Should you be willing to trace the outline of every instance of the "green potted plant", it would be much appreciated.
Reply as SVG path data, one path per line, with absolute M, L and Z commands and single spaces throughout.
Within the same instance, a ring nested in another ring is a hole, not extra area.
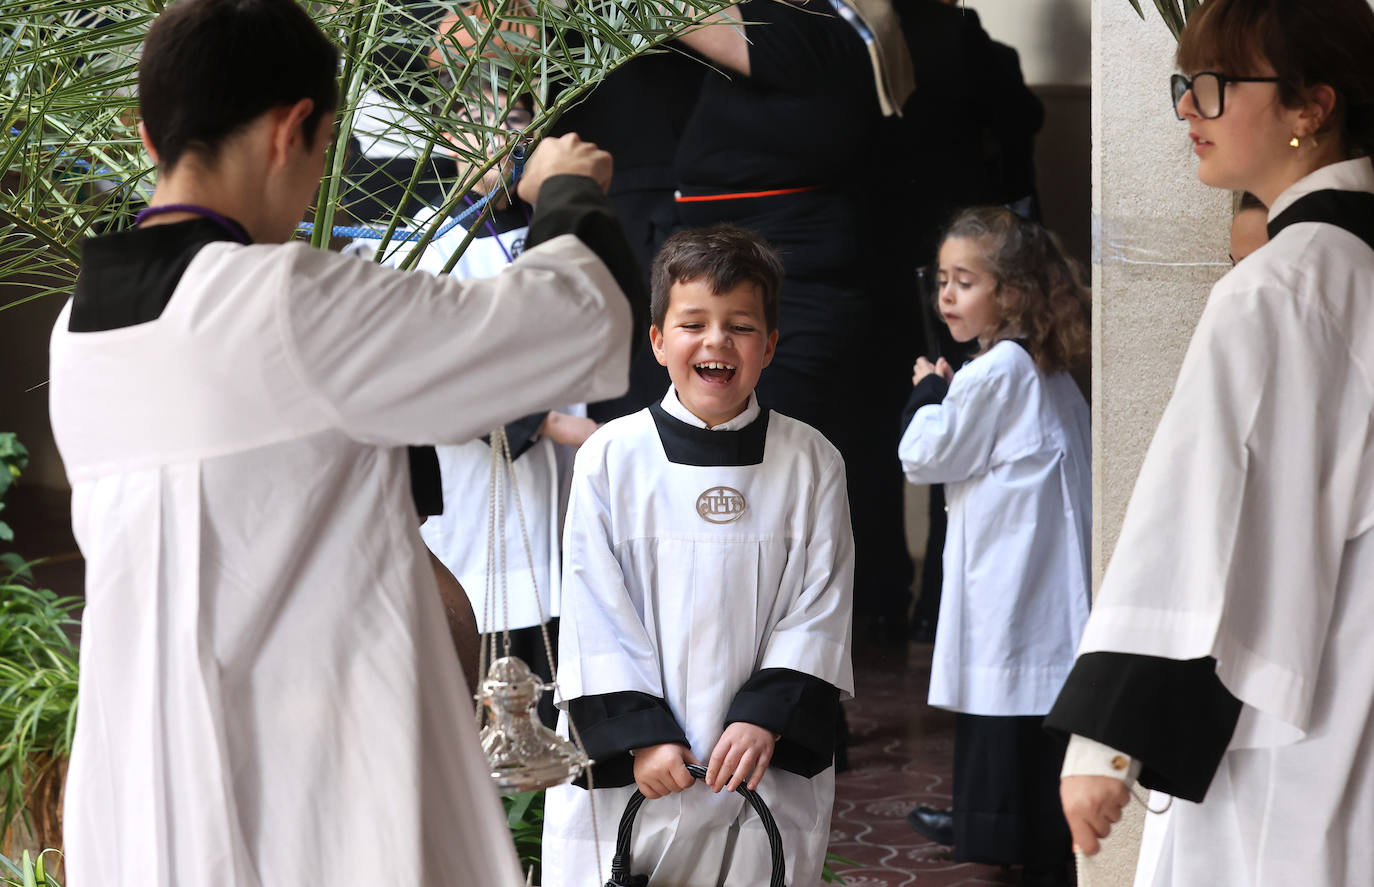
M 34 586 L 30 565 L 12 551 L 0 557 L 0 846 L 9 846 L 18 832 L 29 838 L 23 843 L 40 847 L 60 845 L 60 815 L 61 793 L 75 720 L 77 687 L 77 651 L 66 630 L 75 626 L 80 602 Z M 11 433 L 0 433 L 0 499 L 27 463 L 27 452 Z M 8 526 L 0 523 L 0 539 L 11 541 L 14 535 Z

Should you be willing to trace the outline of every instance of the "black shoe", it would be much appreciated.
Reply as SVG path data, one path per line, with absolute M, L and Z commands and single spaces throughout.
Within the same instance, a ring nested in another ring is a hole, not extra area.
M 954 846 L 954 822 L 952 809 L 942 809 L 919 805 L 906 815 L 906 820 L 913 830 L 919 834 L 936 843 L 947 846 Z

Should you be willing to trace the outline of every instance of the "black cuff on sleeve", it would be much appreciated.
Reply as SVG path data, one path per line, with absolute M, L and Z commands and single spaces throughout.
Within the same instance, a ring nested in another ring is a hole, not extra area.
M 1241 703 L 1224 686 L 1216 674 L 1216 660 L 1211 657 L 1184 661 L 1132 654 L 1099 652 L 1080 656 L 1045 722 L 1048 730 L 1082 735 L 1128 754 L 1142 763 L 1141 785 L 1195 802 L 1202 801 L 1229 743 L 1239 717 Z
M 938 404 L 943 401 L 949 390 L 949 383 L 942 377 L 936 373 L 931 373 L 922 379 L 913 389 L 902 414 L 900 433 L 905 433 L 918 410 L 927 405 Z
M 595 783 L 597 787 L 616 787 L 634 784 L 633 761 L 628 750 L 666 743 L 690 744 L 664 700 L 642 692 L 625 691 L 613 693 L 579 697 L 568 702 L 568 715 L 577 728 L 588 755 L 594 762 Z M 575 784 L 586 788 L 585 774 Z
M 838 688 L 816 677 L 787 668 L 772 668 L 758 671 L 738 691 L 726 714 L 725 723 L 744 722 L 754 724 L 781 735 L 775 747 L 771 765 L 808 778 L 821 772 L 832 764 L 834 756 L 840 692 Z
M 443 499 L 441 473 L 436 451 L 433 446 L 409 446 L 408 451 L 409 470 L 412 496 L 418 515 L 421 519 L 443 513 Z
M 547 416 L 548 410 L 530 415 L 504 426 L 506 432 L 512 460 L 518 459 L 533 446 L 540 427 Z M 490 435 L 485 435 L 480 439 L 490 447 Z
M 628 299 L 633 315 L 632 354 L 637 352 L 644 337 L 642 331 L 648 329 L 648 297 L 642 272 L 609 200 L 591 177 L 576 175 L 556 175 L 545 180 L 541 186 L 526 239 L 526 249 L 564 234 L 574 234 L 603 261 Z

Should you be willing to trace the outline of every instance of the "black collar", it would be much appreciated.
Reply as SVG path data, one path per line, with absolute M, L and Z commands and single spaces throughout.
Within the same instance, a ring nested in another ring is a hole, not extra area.
M 1290 225 L 1305 222 L 1321 222 L 1339 227 L 1355 235 L 1374 249 L 1374 193 L 1329 189 L 1312 192 L 1300 198 L 1267 224 L 1268 235 L 1272 240 L 1282 230 Z
M 213 242 L 232 239 L 220 225 L 206 218 L 198 218 L 187 221 L 132 229 L 86 240 L 82 246 L 81 267 L 75 288 L 69 322 L 70 332 L 93 332 L 127 327 L 156 320 L 165 309 L 186 269 L 202 247 Z
M 669 414 L 660 403 L 655 402 L 648 407 L 653 418 L 667 458 L 671 463 L 695 466 L 745 466 L 761 464 L 764 458 L 769 412 L 762 408 L 758 417 L 744 428 L 733 431 L 714 431 L 693 426 Z

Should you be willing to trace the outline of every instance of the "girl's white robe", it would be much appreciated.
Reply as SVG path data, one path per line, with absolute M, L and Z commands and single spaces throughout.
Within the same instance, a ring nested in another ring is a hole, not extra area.
M 565 541 L 564 604 L 560 637 L 560 682 L 566 699 L 631 690 L 665 700 L 699 760 L 708 761 L 736 691 L 760 669 L 787 668 L 817 677 L 853 696 L 850 650 L 853 551 L 843 463 L 837 451 L 812 427 L 774 412 L 769 414 L 764 462 L 745 466 L 693 466 L 668 462 L 653 419 L 648 409 L 609 423 L 590 437 L 576 457 Z M 700 782 L 684 792 L 644 803 L 635 822 L 633 871 L 654 883 L 684 887 L 763 887 L 771 872 L 768 843 L 752 809 L 733 793 L 714 794 Z M 568 785 L 548 791 L 542 860 L 544 887 L 601 887 L 607 879 L 620 817 L 633 785 L 594 791 L 602 871 L 597 871 L 588 791 Z M 818 884 L 826 851 L 834 789 L 833 766 L 809 779 L 772 766 L 758 788 L 782 832 L 788 885 Z M 697 513 L 698 497 L 720 485 L 741 493 L 746 504 L 742 517 L 730 523 L 710 523 Z M 684 413 L 671 389 L 663 407 L 679 417 Z
M 1091 490 L 1089 408 L 1069 374 L 1043 375 L 1021 345 L 1003 340 L 956 372 L 944 401 L 919 408 L 900 441 L 899 454 L 909 482 L 945 484 L 949 524 L 943 556 L 944 577 L 928 701 L 933 706 L 976 715 L 1027 716 L 1047 714 L 1069 672 L 1089 609 L 1090 581 Z
M 630 309 L 606 266 L 574 236 L 562 236 L 529 251 L 502 277 L 477 282 L 404 274 L 301 245 L 208 244 L 195 255 L 161 316 L 142 324 L 100 332 L 69 332 L 70 303 L 56 322 L 51 344 L 51 421 L 73 489 L 73 526 L 86 562 L 87 590 L 80 658 L 80 705 L 65 801 L 66 861 L 70 887 L 317 884 L 520 885 L 524 882 L 478 743 L 473 714 L 416 523 L 404 444 L 463 441 L 522 414 L 574 399 L 611 397 L 625 389 Z
M 1356 236 L 1332 225 L 1309 222 L 1288 226 L 1216 284 L 1198 324 L 1171 398 L 1146 456 L 1080 652 L 1120 652 L 1184 660 L 1215 656 L 1219 680 L 1243 703 L 1235 734 L 1201 805 L 1176 798 L 1155 883 L 1161 887 L 1331 887 L 1369 884 L 1374 876 L 1374 531 L 1374 251 Z M 1327 189 L 1374 193 L 1374 170 L 1366 158 L 1324 167 L 1285 190 L 1270 209 L 1271 220 L 1304 194 Z

